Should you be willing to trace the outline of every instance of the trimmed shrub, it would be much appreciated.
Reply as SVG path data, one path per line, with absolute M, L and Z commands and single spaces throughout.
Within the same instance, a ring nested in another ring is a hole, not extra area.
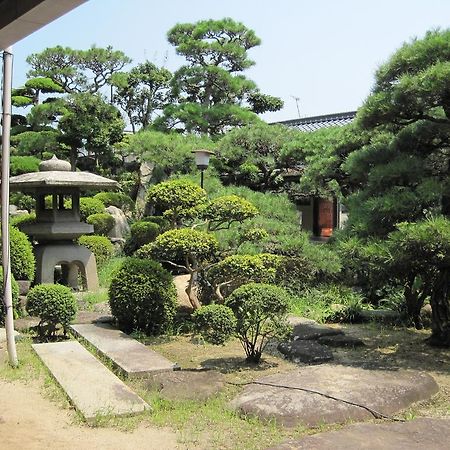
M 134 201 L 127 195 L 123 193 L 117 192 L 101 192 L 96 194 L 93 198 L 101 201 L 106 207 L 110 206 L 114 206 L 124 211 L 132 211 L 134 208 Z
M 18 209 L 24 210 L 31 211 L 36 208 L 35 207 L 35 200 L 32 196 L 28 195 L 19 192 L 15 192 L 10 194 L 10 204 L 18 207 Z
M 206 341 L 215 345 L 223 345 L 235 332 L 237 322 L 233 312 L 229 307 L 223 305 L 213 304 L 211 305 L 204 306 L 194 312 L 192 316 L 194 323 L 194 331 L 202 336 Z
M 114 247 L 107 237 L 103 236 L 97 236 L 83 235 L 78 238 L 78 243 L 88 248 L 94 254 L 96 259 L 97 267 L 100 267 L 113 256 L 114 252 Z
M 33 156 L 11 156 L 10 161 L 10 170 L 11 176 L 15 176 L 27 173 L 39 171 L 39 165 L 41 160 Z
M 35 274 L 35 258 L 33 252 L 32 246 L 26 235 L 17 228 L 12 226 L 10 228 L 10 248 L 11 272 L 16 280 L 26 280 L 33 281 Z
M 27 214 L 22 214 L 10 217 L 10 225 L 15 227 L 21 230 L 21 226 L 34 223 L 36 219 L 36 214 L 34 213 L 31 213 Z
M 160 226 L 154 222 L 144 221 L 140 221 L 133 223 L 130 229 L 131 234 L 125 243 L 124 248 L 124 253 L 129 256 L 130 256 L 138 249 L 144 245 L 153 242 L 158 235 L 160 231 Z
M 40 336 L 50 335 L 51 337 L 55 335 L 58 323 L 62 325 L 65 335 L 68 326 L 75 316 L 77 311 L 77 302 L 69 287 L 52 284 L 42 284 L 34 287 L 28 292 L 27 299 L 27 311 L 30 315 L 39 317 L 40 321 L 38 327 Z
M 96 214 L 105 213 L 105 205 L 99 200 L 95 198 L 87 197 L 80 197 L 80 217 L 81 221 L 85 222 L 90 215 Z
M 100 235 L 106 236 L 109 232 L 113 228 L 115 224 L 115 220 L 113 216 L 107 213 L 97 213 L 91 215 L 87 217 L 86 222 L 93 225 L 95 234 Z
M 159 213 L 163 213 L 166 218 L 171 222 L 172 227 L 179 226 L 184 220 L 190 220 L 198 215 L 198 207 L 204 203 L 206 199 L 206 191 L 196 184 L 186 180 L 180 179 L 176 179 L 160 183 L 150 188 L 147 193 L 147 200 L 155 209 Z
M 248 362 L 259 363 L 263 351 L 269 339 L 274 338 L 284 338 L 290 330 L 286 320 L 286 315 L 289 311 L 290 297 L 288 293 L 282 288 L 268 284 L 258 283 L 250 283 L 237 288 L 226 300 L 225 305 L 231 308 L 237 319 L 236 333 L 245 351 Z
M 17 317 L 19 314 L 20 305 L 19 298 L 19 289 L 18 285 L 13 276 L 12 277 L 11 282 L 12 298 L 12 302 L 14 314 L 14 317 Z M 0 307 L 0 323 L 3 324 L 5 319 L 6 312 L 5 307 L 3 300 L 3 295 L 2 297 Z M 3 292 L 3 270 L 0 266 L 0 292 Z
M 171 274 L 158 263 L 151 260 L 143 260 L 135 258 L 127 258 L 111 282 L 109 290 L 109 302 L 112 314 L 116 317 L 119 324 L 126 332 L 141 331 L 149 335 L 158 335 L 172 331 L 174 317 L 176 310 L 176 291 Z
M 160 228 L 162 232 L 167 231 L 170 227 L 170 223 L 165 217 L 161 216 L 146 216 L 141 219 L 142 221 L 156 223 Z

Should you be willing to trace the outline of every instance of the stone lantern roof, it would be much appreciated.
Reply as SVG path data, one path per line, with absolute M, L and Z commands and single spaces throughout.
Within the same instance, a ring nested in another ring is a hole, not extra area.
M 23 192 L 34 193 L 43 189 L 50 190 L 58 190 L 62 188 L 67 188 L 83 190 L 110 190 L 117 187 L 117 182 L 98 175 L 86 172 L 75 172 L 71 171 L 70 163 L 59 159 L 54 156 L 49 160 L 41 162 L 39 166 L 39 172 L 28 173 L 16 176 L 10 178 L 10 190 L 13 192 Z

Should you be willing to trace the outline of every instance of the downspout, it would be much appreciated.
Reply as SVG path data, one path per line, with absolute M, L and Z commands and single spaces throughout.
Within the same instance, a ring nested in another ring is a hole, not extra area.
M 9 362 L 14 367 L 18 367 L 18 362 L 14 335 L 14 331 L 11 278 L 10 251 L 9 226 L 9 187 L 10 165 L 10 140 L 11 118 L 12 59 L 12 47 L 7 47 L 3 53 L 3 96 L 2 127 L 2 144 L 1 201 L 1 217 L 2 251 L 3 283 L 3 300 L 6 309 L 5 320 L 5 324 Z

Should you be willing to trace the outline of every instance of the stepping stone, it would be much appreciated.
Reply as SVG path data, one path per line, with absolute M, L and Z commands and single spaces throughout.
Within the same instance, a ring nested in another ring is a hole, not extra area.
M 402 449 L 413 450 L 448 450 L 450 441 L 450 418 L 420 418 L 409 422 L 401 423 L 361 424 L 352 425 L 341 430 L 321 433 L 310 436 L 297 440 L 292 440 L 270 449 L 271 450 L 344 450 L 358 449 L 373 450 L 398 450 Z
M 90 311 L 79 311 L 73 323 L 78 324 L 101 323 L 111 323 L 115 320 L 113 316 L 101 313 Z
M 54 343 L 32 344 L 33 348 L 71 400 L 73 404 L 88 422 L 95 420 L 100 415 L 113 415 L 118 416 L 136 414 L 150 408 L 148 404 L 138 396 L 115 375 L 102 364 L 77 341 L 67 341 Z
M 116 367 L 123 372 L 124 375 L 130 378 L 135 378 L 144 377 L 150 374 L 154 373 L 174 370 L 177 366 L 166 358 L 124 333 L 107 324 L 99 323 L 93 324 L 85 324 L 71 325 L 70 328 L 76 335 L 84 339 L 96 348 L 102 355 L 111 360 Z
M 187 400 L 204 401 L 218 394 L 223 388 L 225 384 L 225 380 L 224 375 L 216 371 L 188 371 L 181 370 L 177 371 L 156 374 L 152 376 L 146 384 L 149 389 L 158 391 L 163 398 L 170 400 Z
M 277 348 L 283 354 L 289 359 L 297 363 L 298 362 L 309 364 L 319 364 L 327 362 L 333 359 L 333 355 L 330 349 L 314 341 L 306 340 L 297 340 L 288 342 L 280 343 Z
M 324 336 L 320 337 L 317 341 L 318 343 L 333 347 L 361 347 L 366 345 L 361 339 L 351 336 L 343 334 L 338 335 L 334 335 Z
M 285 426 L 294 427 L 300 425 L 313 427 L 322 424 L 342 423 L 348 420 L 365 421 L 375 417 L 366 409 L 340 401 L 343 400 L 365 406 L 386 415 L 394 414 L 416 402 L 429 398 L 439 390 L 438 386 L 431 376 L 423 372 L 400 370 L 383 371 L 379 370 L 365 370 L 361 368 L 335 365 L 305 366 L 294 372 L 272 375 L 256 381 L 285 387 L 280 387 L 252 384 L 245 387 L 240 395 L 232 401 L 232 406 L 241 413 L 257 416 L 262 419 L 274 419 Z M 316 391 L 342 400 L 331 399 L 317 393 L 307 392 L 303 389 Z
M 306 322 L 295 324 L 293 330 L 292 335 L 294 340 L 300 339 L 301 340 L 315 340 L 323 336 L 328 336 L 344 334 L 341 328 L 335 328 L 319 324 L 315 322 L 308 322 L 304 321 Z

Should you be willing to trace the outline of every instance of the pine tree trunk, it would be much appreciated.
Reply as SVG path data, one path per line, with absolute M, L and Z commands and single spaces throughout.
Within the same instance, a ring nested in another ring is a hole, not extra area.
M 440 270 L 433 288 L 430 301 L 432 309 L 432 335 L 429 341 L 431 345 L 446 347 L 450 347 L 450 268 L 445 268 Z

